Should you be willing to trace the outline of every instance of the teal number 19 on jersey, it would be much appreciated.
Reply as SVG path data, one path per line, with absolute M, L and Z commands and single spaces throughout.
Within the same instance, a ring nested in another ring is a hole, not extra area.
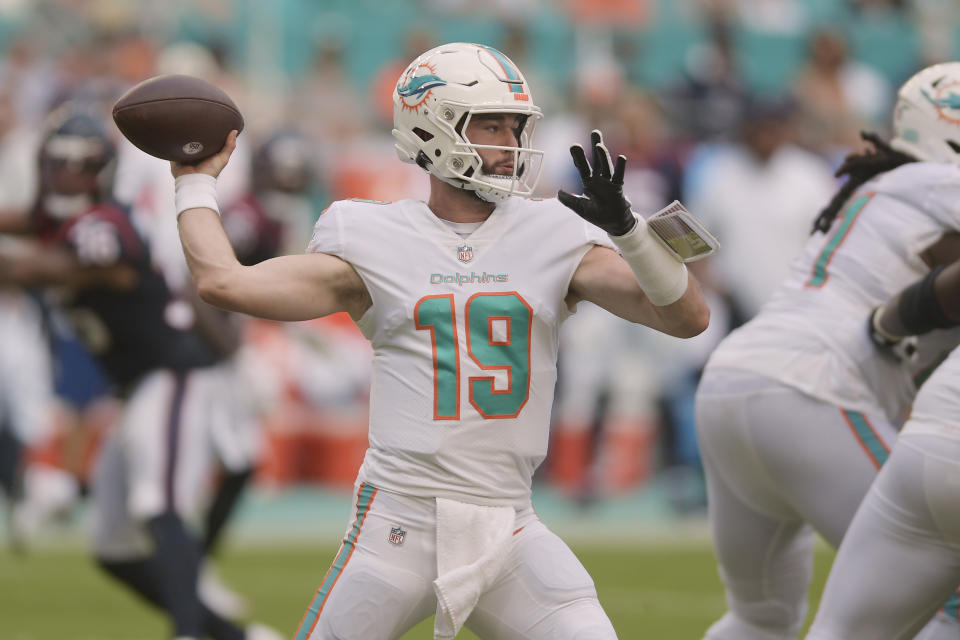
M 527 302 L 516 292 L 502 293 L 478 293 L 468 299 L 464 308 L 464 325 L 467 354 L 482 370 L 491 372 L 490 376 L 473 376 L 468 379 L 470 404 L 485 418 L 514 418 L 520 413 L 529 396 L 530 366 L 530 344 L 533 312 Z M 460 420 L 460 382 L 461 358 L 458 336 L 458 327 L 453 293 L 421 298 L 415 306 L 414 321 L 417 329 L 430 332 L 433 357 L 434 397 L 434 420 Z M 507 380 L 506 389 L 495 389 L 492 372 L 504 370 Z

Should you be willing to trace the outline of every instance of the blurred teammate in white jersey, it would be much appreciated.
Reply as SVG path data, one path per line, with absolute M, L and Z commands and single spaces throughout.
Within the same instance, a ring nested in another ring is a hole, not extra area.
M 199 293 L 215 305 L 271 319 L 299 320 L 348 311 L 374 348 L 369 447 L 357 480 L 355 512 L 339 550 L 294 638 L 393 639 L 436 612 L 436 638 L 452 638 L 464 623 L 482 638 L 605 639 L 616 637 L 588 574 L 566 545 L 539 521 L 531 506 L 531 475 L 545 455 L 554 387 L 559 325 L 581 300 L 589 300 L 622 317 L 683 338 L 704 330 L 710 312 L 684 265 L 656 241 L 622 195 L 623 157 L 613 168 L 598 131 L 593 133 L 593 170 L 579 146 L 570 149 L 584 182 L 584 195 L 529 201 L 539 173 L 539 152 L 530 146 L 540 112 L 522 75 L 505 55 L 487 46 L 455 43 L 434 48 L 416 59 L 400 77 L 394 97 L 396 147 L 400 157 L 430 172 L 430 201 L 334 202 L 320 218 L 306 255 L 280 257 L 245 268 L 236 261 L 216 213 L 215 179 L 236 143 L 232 133 L 223 151 L 196 167 L 174 165 L 181 238 Z
M 891 455 L 862 502 L 839 549 L 808 640 L 899 640 L 912 638 L 960 583 L 960 506 L 956 500 L 960 474 L 960 348 L 955 348 L 922 386 Z M 902 336 L 960 325 L 960 261 L 942 270 L 936 270 L 904 291 L 876 313 L 883 346 L 896 347 Z M 948 605 L 946 614 L 956 619 L 957 607 Z
M 730 610 L 705 633 L 709 640 L 764 640 L 796 638 L 803 622 L 811 570 L 813 529 L 838 546 L 859 504 L 888 454 L 916 388 L 913 378 L 927 362 L 902 361 L 879 354 L 865 329 L 867 314 L 909 283 L 957 256 L 956 234 L 960 227 L 960 64 L 953 63 L 924 69 L 901 87 L 894 117 L 895 136 L 889 145 L 874 135 L 865 135 L 875 149 L 848 157 L 838 173 L 848 180 L 815 222 L 814 232 L 787 278 L 756 318 L 727 337 L 711 356 L 697 394 L 696 416 L 698 435 L 707 473 L 710 525 Z M 960 638 L 960 623 L 942 616 L 924 632 L 924 638 Z

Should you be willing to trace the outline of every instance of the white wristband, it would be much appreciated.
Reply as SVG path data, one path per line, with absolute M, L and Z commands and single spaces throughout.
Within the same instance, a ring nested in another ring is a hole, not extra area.
M 634 213 L 637 223 L 631 231 L 622 236 L 609 236 L 635 274 L 641 288 L 652 303 L 657 306 L 669 305 L 681 298 L 687 289 L 688 281 L 687 268 L 656 239 L 651 234 L 644 219 Z
M 201 173 L 192 173 L 179 176 L 175 180 L 175 204 L 177 219 L 186 209 L 201 208 L 211 209 L 219 214 L 219 210 L 216 195 L 216 177 Z

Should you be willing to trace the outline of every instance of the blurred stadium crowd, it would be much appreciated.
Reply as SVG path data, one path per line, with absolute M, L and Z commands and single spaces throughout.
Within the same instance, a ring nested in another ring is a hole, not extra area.
M 501 49 L 523 69 L 545 114 L 535 144 L 546 151 L 540 195 L 580 188 L 566 149 L 596 127 L 603 130 L 611 152 L 628 156 L 626 188 L 636 211 L 649 215 L 678 198 L 721 240 L 722 252 L 694 267 L 713 309 L 711 328 L 698 338 L 681 342 L 584 307 L 567 324 L 585 326 L 564 336 L 553 442 L 540 477 L 582 502 L 633 489 L 658 476 L 679 511 L 698 509 L 706 502 L 692 422 L 692 394 L 709 352 L 728 331 L 755 314 L 809 234 L 813 220 L 837 187 L 832 172 L 846 154 L 859 148 L 861 129 L 886 134 L 896 86 L 926 63 L 960 58 L 960 6 L 952 0 L 503 0 L 479 3 L 462 0 L 274 0 L 174 0 L 157 4 L 125 0 L 0 0 L 0 212 L 7 221 L 27 214 L 37 196 L 37 148 L 48 113 L 68 100 L 94 104 L 107 116 L 111 105 L 129 86 L 158 73 L 184 73 L 209 79 L 232 95 L 247 120 L 239 150 L 219 184 L 224 220 L 239 253 L 250 250 L 272 224 L 275 252 L 301 252 L 325 203 L 344 198 L 383 200 L 426 197 L 427 174 L 396 159 L 391 136 L 392 96 L 398 74 L 416 54 L 445 41 L 483 42 Z M 274 486 L 305 482 L 350 487 L 365 449 L 369 347 L 347 318 L 333 317 L 316 322 L 282 325 L 244 319 L 237 386 L 265 436 L 256 480 Z M 0 478 L 9 494 L 25 491 L 36 507 L 21 517 L 26 530 L 73 502 L 82 490 L 99 440 L 118 411 L 109 384 L 77 339 L 74 328 L 36 291 L 0 291 L 0 359 L 6 360 L 0 380 L 1 457 L 14 437 L 28 448 L 29 471 L 19 489 L 13 476 Z M 179 253 L 168 168 L 126 144 L 117 133 L 119 152 L 113 190 L 148 233 L 154 257 L 175 291 L 190 287 Z M 250 221 L 250 194 L 260 199 L 269 220 Z

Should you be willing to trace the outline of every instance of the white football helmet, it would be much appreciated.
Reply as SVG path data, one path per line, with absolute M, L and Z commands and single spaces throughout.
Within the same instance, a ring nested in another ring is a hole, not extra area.
M 451 43 L 434 48 L 421 55 L 408 66 L 399 79 L 393 98 L 395 147 L 401 160 L 417 164 L 440 179 L 456 187 L 473 191 L 481 198 L 490 202 L 501 201 L 512 195 L 527 197 L 532 195 L 541 172 L 543 152 L 531 147 L 536 122 L 542 117 L 541 109 L 535 104 L 525 79 L 515 65 L 501 52 L 488 46 L 465 43 Z M 522 115 L 517 147 L 473 144 L 464 134 L 471 118 L 478 113 L 506 113 Z M 484 174 L 478 149 L 503 149 L 514 151 L 513 175 Z
M 890 145 L 895 149 L 908 154 L 922 161 L 941 162 L 960 164 L 960 62 L 949 62 L 930 66 L 920 71 L 906 81 L 899 91 L 894 111 L 893 128 L 895 133 Z

